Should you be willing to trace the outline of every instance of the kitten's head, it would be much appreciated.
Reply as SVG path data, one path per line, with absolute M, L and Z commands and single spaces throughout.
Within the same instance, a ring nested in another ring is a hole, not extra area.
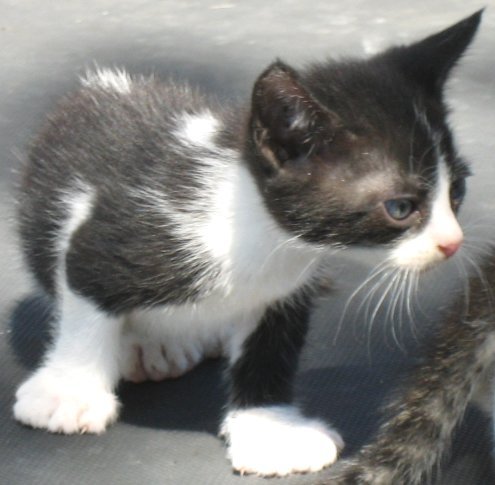
M 461 244 L 463 235 L 455 216 L 463 199 L 468 168 L 456 152 L 446 118 L 446 108 L 443 101 L 443 88 L 449 73 L 473 38 L 481 18 L 479 12 L 450 28 L 407 47 L 396 47 L 365 61 L 330 62 L 314 65 L 300 73 L 280 61 L 274 63 L 261 74 L 254 87 L 246 154 L 268 209 L 284 228 L 306 240 L 317 244 L 362 245 L 390 245 L 392 263 L 405 268 L 422 269 L 453 255 Z

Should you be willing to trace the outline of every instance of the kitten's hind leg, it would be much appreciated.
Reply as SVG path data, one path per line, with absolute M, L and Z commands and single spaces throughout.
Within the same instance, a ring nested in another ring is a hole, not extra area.
M 18 389 L 14 409 L 14 417 L 23 423 L 36 428 L 43 428 L 52 432 L 71 433 L 102 433 L 107 425 L 116 419 L 118 412 L 118 402 L 113 392 L 118 379 L 118 353 L 120 348 L 121 318 L 108 315 L 84 298 L 66 288 L 62 292 L 60 307 L 59 323 L 52 346 L 49 350 L 42 366 L 29 377 Z

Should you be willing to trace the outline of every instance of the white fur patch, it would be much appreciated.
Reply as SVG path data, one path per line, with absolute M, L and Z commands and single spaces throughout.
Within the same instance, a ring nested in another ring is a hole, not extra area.
M 81 84 L 85 87 L 102 89 L 106 91 L 115 92 L 121 94 L 127 94 L 131 92 L 132 83 L 132 79 L 126 71 L 120 69 L 98 68 L 94 71 L 88 71 L 85 76 L 86 77 L 81 78 Z
M 230 411 L 227 415 L 221 427 L 221 434 L 226 438 L 228 445 L 228 455 L 235 470 L 241 473 L 252 473 L 267 476 L 283 476 L 296 472 L 316 471 L 335 462 L 337 458 L 339 451 L 343 446 L 343 442 L 339 434 L 318 420 L 303 417 L 297 409 L 291 406 L 272 406 Z
M 125 379 L 135 382 L 147 380 L 159 380 L 178 377 L 191 369 L 207 357 L 217 357 L 221 355 L 223 346 L 221 340 L 222 330 L 221 323 L 207 316 L 202 322 L 198 315 L 181 315 L 169 307 L 165 309 L 144 310 L 134 312 L 128 317 L 123 336 L 120 357 L 121 376 Z
M 118 402 L 112 391 L 118 379 L 118 354 L 120 342 L 119 336 L 121 328 L 120 319 L 110 318 L 95 308 L 92 304 L 65 288 L 61 297 L 60 320 L 53 347 L 49 350 L 43 366 L 24 382 L 17 391 L 14 415 L 16 419 L 28 425 L 39 428 L 44 428 L 52 432 L 73 433 L 102 433 L 107 425 L 116 419 L 118 412 Z
M 452 210 L 450 198 L 450 180 L 446 164 L 442 159 L 439 163 L 439 169 L 436 193 L 432 203 L 432 212 L 429 220 L 421 233 L 405 239 L 401 241 L 391 255 L 389 260 L 395 265 L 407 269 L 422 270 L 447 258 L 439 247 L 462 242 L 463 234 L 456 217 Z
M 213 142 L 213 137 L 218 132 L 219 122 L 208 109 L 197 114 L 183 114 L 178 121 L 179 128 L 176 130 L 175 135 L 184 145 L 192 145 L 192 148 L 197 147 L 202 147 L 212 149 L 218 149 Z
M 227 168 L 217 181 L 210 200 L 211 210 L 206 218 L 199 223 L 192 226 L 196 240 L 200 240 L 207 252 L 222 263 L 224 278 L 220 285 L 226 293 L 235 293 L 235 298 L 252 302 L 267 303 L 286 296 L 309 280 L 321 261 L 324 252 L 281 229 L 267 211 L 251 175 L 246 168 L 236 164 Z
M 290 281 L 290 288 L 279 292 L 281 297 L 304 283 L 320 261 L 323 251 L 297 238 L 280 228 L 266 209 L 252 176 L 238 159 L 239 155 L 236 151 L 214 145 L 214 137 L 221 123 L 208 110 L 195 115 L 183 114 L 178 123 L 180 127 L 175 133 L 179 141 L 198 158 L 198 175 L 204 182 L 205 191 L 196 200 L 186 213 L 176 214 L 169 208 L 163 194 L 155 194 L 155 206 L 175 222 L 180 234 L 185 240 L 201 241 L 204 251 L 223 263 L 224 274 L 230 275 L 229 281 L 224 281 L 223 288 L 231 288 L 238 285 L 244 286 L 247 281 L 256 283 L 275 274 L 275 278 L 281 281 Z M 276 281 L 272 280 L 263 289 L 271 288 Z M 197 218 L 198 213 L 207 216 Z M 264 278 L 258 278 L 260 270 Z
M 135 382 L 146 380 L 158 380 L 177 377 L 185 373 L 207 357 L 226 356 L 232 363 L 239 357 L 244 340 L 255 329 L 263 314 L 264 307 L 247 311 L 236 311 L 232 304 L 222 306 L 222 300 L 215 298 L 210 298 L 195 304 L 175 306 L 171 305 L 152 309 L 135 311 L 128 316 L 124 329 L 120 359 L 120 373 L 123 378 Z
M 60 202 L 64 207 L 66 214 L 66 218 L 58 234 L 56 250 L 58 255 L 63 259 L 69 247 L 71 237 L 76 230 L 87 220 L 91 213 L 95 194 L 92 188 L 83 184 L 79 184 L 73 189 L 62 194 L 60 198 Z

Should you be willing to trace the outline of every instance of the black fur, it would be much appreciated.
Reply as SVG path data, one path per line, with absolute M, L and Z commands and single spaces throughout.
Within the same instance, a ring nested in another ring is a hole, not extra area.
M 230 400 L 232 406 L 240 408 L 274 404 L 289 404 L 292 400 L 292 382 L 297 366 L 299 354 L 304 342 L 308 327 L 311 299 L 310 294 L 302 293 L 289 299 L 285 302 L 281 302 L 268 308 L 257 329 L 244 343 L 242 356 L 229 371 L 231 384 Z
M 136 82 L 131 96 L 117 96 L 104 90 L 84 89 L 63 101 L 33 145 L 23 185 L 20 209 L 20 229 L 27 259 L 34 273 L 48 292 L 54 294 L 55 259 L 54 240 L 63 224 L 64 214 L 59 195 L 77 189 L 77 181 L 81 179 L 97 189 L 97 197 L 93 215 L 74 235 L 67 257 L 67 273 L 70 285 L 108 311 L 119 312 L 142 306 L 184 302 L 208 291 L 208 286 L 197 288 L 194 283 L 200 279 L 214 278 L 217 273 L 214 262 L 205 255 L 200 261 L 194 250 L 184 250 L 184 241 L 178 241 L 173 232 L 173 221 L 164 226 L 164 216 L 146 210 L 146 197 L 138 195 L 141 188 L 155 189 L 169 197 L 178 212 L 187 210 L 187 204 L 203 187 L 197 154 L 180 151 L 171 132 L 177 128 L 173 117 L 180 112 L 195 112 L 213 103 L 187 88 L 157 83 L 151 80 Z M 138 190 L 137 195 L 131 195 L 131 189 Z M 186 266 L 183 261 L 197 262 Z M 219 171 L 223 161 L 219 160 Z

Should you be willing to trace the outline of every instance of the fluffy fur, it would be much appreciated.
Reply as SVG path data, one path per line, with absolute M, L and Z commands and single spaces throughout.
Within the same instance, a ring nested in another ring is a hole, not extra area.
M 13 413 L 20 422 L 57 432 L 100 432 L 116 418 L 118 405 L 112 391 L 121 377 L 136 381 L 180 376 L 206 357 L 220 355 L 227 358 L 231 398 L 222 429 L 235 470 L 271 475 L 316 470 L 333 462 L 342 443 L 336 432 L 303 416 L 293 405 L 291 386 L 314 299 L 322 288 L 326 254 L 349 245 L 390 245 L 390 265 L 420 271 L 452 255 L 463 240 L 456 217 L 468 168 L 457 154 L 447 122 L 442 92 L 446 77 L 471 40 L 478 24 L 473 19 L 411 46 L 395 48 L 370 59 L 321 63 L 299 72 L 279 60 L 267 68 L 255 83 L 250 105 L 242 107 L 225 106 L 185 86 L 104 70 L 86 76 L 80 90 L 62 101 L 33 144 L 22 183 L 19 214 L 20 232 L 28 265 L 44 290 L 54 298 L 59 318 L 53 343 L 42 366 L 19 387 Z M 284 442 L 284 447 L 272 446 L 260 460 L 260 447 L 267 437 L 250 432 L 269 422 L 270 443 Z M 403 247 L 418 257 L 405 258 Z
M 441 325 L 436 338 L 430 342 L 420 365 L 412 371 L 408 380 L 388 405 L 386 411 L 387 418 L 380 427 L 376 437 L 353 458 L 342 462 L 323 483 L 339 485 L 390 485 L 400 483 L 415 485 L 426 483 L 438 469 L 439 462 L 448 450 L 456 426 L 461 420 L 470 401 L 481 401 L 484 408 L 493 414 L 493 373 L 495 358 L 495 321 L 493 313 L 493 290 L 495 286 L 495 260 L 493 256 L 486 262 L 484 275 L 471 278 L 469 287 L 470 301 L 466 311 L 464 298 L 459 298 Z

